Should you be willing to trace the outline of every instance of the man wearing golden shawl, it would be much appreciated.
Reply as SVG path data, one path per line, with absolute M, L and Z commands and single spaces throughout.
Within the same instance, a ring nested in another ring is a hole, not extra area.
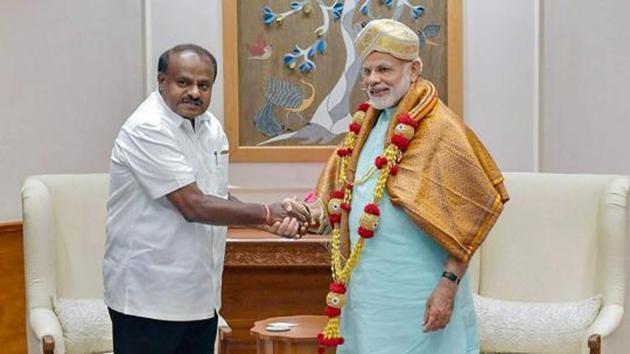
M 316 191 L 317 200 L 309 205 L 313 218 L 320 221 L 319 231 L 332 230 L 332 259 L 333 281 L 326 299 L 326 310 L 329 320 L 319 337 L 321 354 L 328 347 L 337 347 L 337 354 L 425 354 L 458 354 L 479 352 L 479 342 L 469 280 L 465 272 L 469 260 L 493 226 L 508 199 L 501 174 L 484 146 L 462 120 L 439 100 L 433 84 L 421 78 L 422 63 L 418 55 L 419 43 L 417 35 L 404 24 L 388 19 L 371 21 L 358 35 L 355 41 L 356 50 L 362 61 L 362 76 L 370 101 L 360 105 L 353 117 L 344 141 L 329 160 L 320 177 Z

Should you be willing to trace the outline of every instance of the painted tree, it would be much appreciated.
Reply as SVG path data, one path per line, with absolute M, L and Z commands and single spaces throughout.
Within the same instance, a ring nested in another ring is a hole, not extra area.
M 298 140 L 304 144 L 328 144 L 337 136 L 346 132 L 351 116 L 350 97 L 359 75 L 361 63 L 355 52 L 353 42 L 361 28 L 368 22 L 378 17 L 373 14 L 374 6 L 383 6 L 390 10 L 391 18 L 399 20 L 405 15 L 416 22 L 425 14 L 426 8 L 408 0 L 335 0 L 329 5 L 323 0 L 303 0 L 291 2 L 287 10 L 279 12 L 267 5 L 262 8 L 262 19 L 265 25 L 274 26 L 283 22 L 287 17 L 299 14 L 308 15 L 315 10 L 321 11 L 323 23 L 313 30 L 313 39 L 309 47 L 303 48 L 296 44 L 293 49 L 282 57 L 282 64 L 289 70 L 295 70 L 304 75 L 317 71 L 317 57 L 326 54 L 331 26 L 339 22 L 342 39 L 346 52 L 343 72 L 330 92 L 321 102 L 312 117 L 298 131 L 281 133 L 281 126 L 276 122 L 269 121 L 268 124 L 276 124 L 273 132 L 279 133 L 260 144 L 265 144 L 290 139 Z M 421 47 L 438 44 L 431 40 L 440 33 L 440 25 L 429 24 L 417 30 Z M 286 87 L 285 91 L 269 90 L 267 96 L 270 101 L 282 97 L 290 97 L 295 101 L 299 101 L 301 91 L 296 87 Z

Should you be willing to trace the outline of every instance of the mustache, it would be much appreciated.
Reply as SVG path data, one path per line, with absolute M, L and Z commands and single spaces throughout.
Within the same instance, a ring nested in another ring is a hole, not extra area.
M 374 85 L 370 85 L 366 88 L 369 90 L 380 89 L 390 89 L 394 86 L 381 83 L 380 84 Z
M 184 97 L 181 101 L 181 103 L 192 103 L 196 105 L 201 105 L 202 103 L 201 99 L 192 97 L 190 96 L 186 96 L 188 97 Z

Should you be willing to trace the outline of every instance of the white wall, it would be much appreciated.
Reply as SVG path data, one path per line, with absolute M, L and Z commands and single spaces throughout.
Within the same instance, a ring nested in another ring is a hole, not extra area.
M 37 1 L 3 0 L 0 4 L 0 182 L 0 220 L 21 219 L 20 185 L 25 177 L 32 174 L 53 173 L 106 172 L 113 139 L 125 118 L 131 113 L 143 96 L 143 66 L 141 1 L 77 0 Z
M 542 98 L 541 102 L 542 124 L 541 168 L 546 171 L 563 172 L 586 172 L 630 174 L 630 98 L 630 31 L 627 26 L 630 21 L 630 2 L 626 0 L 609 0 L 595 3 L 588 1 L 554 0 L 544 2 L 542 77 Z
M 464 5 L 464 89 L 464 118 L 478 134 L 502 169 L 508 171 L 536 171 L 538 155 L 537 147 L 538 101 L 538 0 L 465 0 Z

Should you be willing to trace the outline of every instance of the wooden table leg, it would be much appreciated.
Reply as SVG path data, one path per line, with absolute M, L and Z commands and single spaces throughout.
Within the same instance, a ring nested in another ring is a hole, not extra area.
M 257 344 L 257 354 L 273 354 L 275 353 L 274 348 L 274 342 L 271 340 L 267 339 L 263 339 L 257 338 L 256 342 Z
M 588 344 L 590 352 L 590 354 L 601 354 L 601 336 L 597 334 L 595 334 L 590 336 L 588 340 Z

